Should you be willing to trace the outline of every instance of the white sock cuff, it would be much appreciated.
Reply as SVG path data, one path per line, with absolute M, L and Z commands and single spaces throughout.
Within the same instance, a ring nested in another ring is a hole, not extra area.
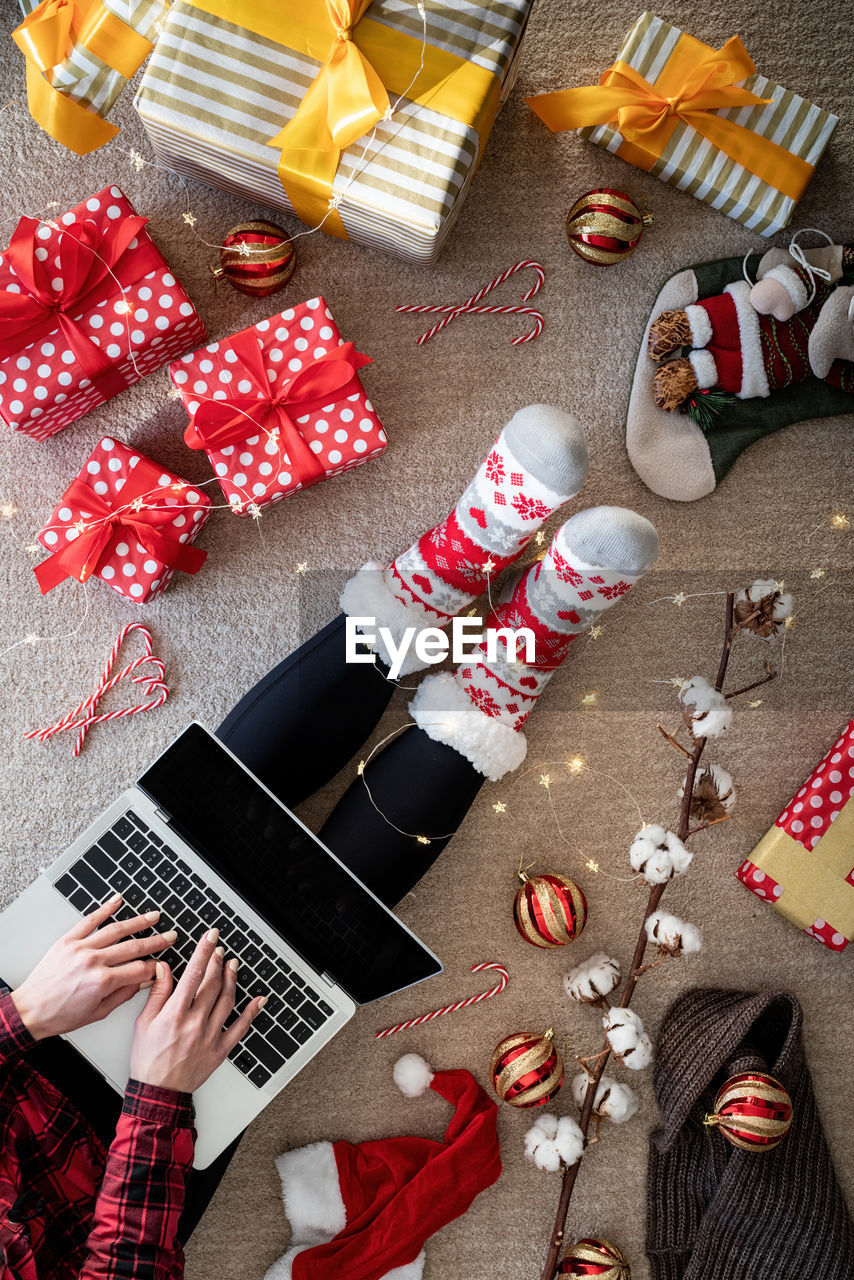
M 400 643 L 407 628 L 421 629 L 445 625 L 441 619 L 429 613 L 415 601 L 405 605 L 392 591 L 385 580 L 386 566 L 374 561 L 368 561 L 346 584 L 339 599 L 341 610 L 351 618 L 375 618 L 377 628 L 384 627 L 390 632 L 396 644 Z M 390 669 L 394 660 L 383 637 L 376 631 L 374 641 L 365 643 Z M 416 657 L 414 646 L 410 647 L 401 665 L 400 676 L 407 675 L 428 665 Z
M 715 386 L 719 380 L 715 361 L 711 352 L 707 350 L 694 350 L 687 356 L 693 367 L 698 380 L 699 389 L 707 389 Z
M 696 304 L 690 304 L 684 308 L 688 319 L 691 335 L 692 346 L 697 349 L 706 347 L 712 336 L 712 327 L 709 315 L 705 308 Z
M 408 707 L 415 722 L 431 739 L 450 746 L 468 759 L 475 769 L 492 781 L 497 781 L 506 773 L 518 767 L 526 757 L 527 743 L 524 735 L 496 718 L 490 717 L 474 706 L 454 676 L 446 671 L 425 677 Z

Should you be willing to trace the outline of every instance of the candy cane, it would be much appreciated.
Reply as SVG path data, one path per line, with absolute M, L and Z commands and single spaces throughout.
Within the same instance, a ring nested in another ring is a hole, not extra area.
M 544 321 L 542 313 L 520 305 L 503 307 L 477 306 L 481 299 L 518 271 L 528 268 L 536 273 L 536 281 L 523 296 L 522 303 L 527 302 L 537 294 L 545 281 L 545 273 L 542 265 L 531 260 L 523 260 L 514 264 L 494 279 L 463 303 L 450 306 L 433 305 L 400 305 L 395 308 L 398 312 L 418 314 L 442 314 L 444 318 L 417 339 L 417 345 L 422 345 L 462 314 L 469 313 L 492 314 L 528 314 L 535 317 L 534 329 L 511 340 L 511 346 L 531 341 L 542 332 Z
M 445 1015 L 482 1002 L 502 992 L 509 981 L 507 970 L 500 964 L 489 962 L 473 965 L 470 972 L 475 973 L 485 970 L 495 970 L 501 975 L 498 984 L 492 988 L 448 1006 L 440 1008 L 375 1033 L 375 1039 L 383 1038 L 401 1031 L 407 1030 Z
M 80 729 L 74 749 L 74 758 L 78 757 L 89 729 L 94 724 L 135 714 L 157 708 L 165 702 L 169 695 L 169 689 L 165 682 L 165 668 L 161 660 L 153 655 L 151 634 L 143 624 L 134 622 L 124 627 L 115 641 L 96 690 L 57 722 L 40 730 L 29 731 L 23 736 L 27 739 L 37 739 L 43 743 L 56 734 L 69 730 Z M 145 703 L 96 715 L 95 710 L 102 697 L 119 682 L 130 676 L 133 683 L 147 686 L 145 693 L 151 700 Z M 111 671 L 124 641 L 133 631 L 138 631 L 144 639 L 145 653 L 135 659 L 116 675 L 111 677 Z M 153 674 L 142 674 L 139 669 L 145 666 L 154 667 Z

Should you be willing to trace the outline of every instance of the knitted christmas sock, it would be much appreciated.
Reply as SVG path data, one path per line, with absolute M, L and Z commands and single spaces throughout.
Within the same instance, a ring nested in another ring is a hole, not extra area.
M 803 1051 L 800 1005 L 788 992 L 757 994 L 696 988 L 681 996 L 668 1012 L 659 1035 L 654 1070 L 654 1086 L 663 1126 L 651 1136 L 648 1181 L 647 1251 L 654 1280 L 845 1280 L 854 1275 L 854 1232 L 829 1155 Z M 775 1149 L 748 1153 L 729 1145 L 719 1132 L 706 1130 L 703 1122 L 721 1085 L 734 1074 L 753 1069 L 769 1073 L 783 1085 L 793 1101 L 791 1130 Z
M 346 584 L 340 600 L 343 611 L 352 617 L 371 617 L 399 643 L 407 628 L 441 627 L 485 590 L 488 582 L 524 550 L 533 535 L 555 510 L 580 490 L 588 470 L 588 455 L 582 427 L 567 413 L 547 405 L 531 405 L 517 412 L 505 428 L 452 511 L 386 567 L 371 560 Z M 425 665 L 410 651 L 400 673 L 404 675 Z M 378 636 L 373 646 L 386 665 L 392 664 L 385 642 Z
M 616 601 L 654 564 L 658 553 L 658 536 L 652 523 L 636 513 L 616 507 L 598 507 L 578 513 L 558 530 L 544 558 L 524 572 L 488 620 L 489 633 L 477 659 L 462 663 L 453 675 L 442 673 L 426 678 L 409 707 L 415 721 L 429 736 L 460 751 L 481 772 L 494 781 L 523 761 L 528 744 L 520 731 L 547 682 L 564 659 L 575 637 Z M 516 632 L 525 627 L 533 636 L 533 652 L 529 656 L 523 639 L 500 631 Z M 495 641 L 492 654 L 487 647 L 491 632 Z M 518 654 L 526 660 L 513 660 Z

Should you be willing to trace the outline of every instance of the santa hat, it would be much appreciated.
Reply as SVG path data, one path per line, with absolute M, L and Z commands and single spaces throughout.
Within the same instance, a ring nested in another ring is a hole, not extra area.
M 434 1232 L 466 1212 L 478 1194 L 497 1180 L 501 1173 L 495 1104 L 467 1070 L 432 1071 L 421 1057 L 410 1053 L 397 1062 L 393 1078 L 406 1097 L 418 1097 L 431 1088 L 456 1109 L 442 1142 L 418 1137 L 400 1137 L 357 1144 L 320 1142 L 284 1154 L 277 1160 L 286 1212 L 292 1228 L 291 1249 L 267 1271 L 267 1280 L 420 1280 L 424 1264 L 423 1242 Z

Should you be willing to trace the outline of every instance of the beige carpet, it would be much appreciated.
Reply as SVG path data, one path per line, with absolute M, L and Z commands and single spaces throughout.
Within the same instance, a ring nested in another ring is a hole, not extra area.
M 596 1018 L 568 1005 L 559 981 L 568 963 L 603 947 L 628 961 L 644 898 L 627 876 L 627 847 L 639 821 L 632 794 L 647 819 L 675 823 L 681 759 L 657 738 L 656 722 L 675 718 L 669 676 L 714 671 L 721 631 L 722 596 L 703 594 L 682 606 L 651 602 L 664 595 L 721 592 L 765 573 L 784 578 L 797 591 L 799 620 L 787 643 L 784 676 L 753 710 L 743 706 L 717 757 L 735 776 L 741 798 L 733 822 L 698 839 L 694 871 L 664 901 L 705 928 L 702 957 L 655 971 L 640 987 L 636 1005 L 654 1034 L 667 1003 L 693 982 L 791 988 L 805 1007 L 808 1052 L 831 1147 L 850 1199 L 854 1190 L 851 962 L 807 939 L 739 885 L 732 874 L 852 714 L 852 534 L 830 528 L 831 512 L 854 512 L 851 420 L 799 425 L 754 447 L 712 497 L 689 507 L 660 501 L 636 479 L 623 450 L 623 421 L 639 335 L 661 280 L 685 264 L 748 250 L 758 242 L 736 224 L 572 136 L 551 137 L 525 106 L 524 93 L 595 81 L 639 12 L 637 4 L 538 0 L 516 89 L 502 114 L 458 226 L 434 273 L 317 236 L 302 241 L 292 299 L 324 293 L 344 333 L 377 360 L 364 379 L 390 433 L 385 457 L 281 505 L 256 527 L 221 512 L 202 535 L 211 559 L 197 580 L 179 580 L 154 606 L 138 610 L 93 581 L 87 617 L 81 588 L 67 583 L 42 602 L 31 572 L 33 535 L 101 433 L 114 432 L 196 481 L 208 478 L 206 461 L 181 443 L 184 420 L 161 371 L 43 445 L 2 434 L 2 497 L 20 510 L 1 530 L 4 555 L 0 650 L 32 631 L 51 637 L 80 626 L 76 638 L 17 648 L 4 661 L 1 901 L 8 902 L 193 716 L 213 727 L 254 680 L 334 613 L 336 590 L 365 556 L 391 556 L 448 509 L 506 418 L 530 400 L 551 400 L 572 410 L 587 424 L 593 466 L 579 505 L 627 503 L 655 521 L 661 533 L 661 566 L 607 622 L 601 640 L 579 642 L 530 723 L 529 772 L 484 789 L 462 831 L 401 912 L 447 966 L 440 981 L 364 1011 L 253 1125 L 189 1250 L 187 1280 L 258 1280 L 288 1242 L 273 1160 L 282 1149 L 322 1138 L 363 1139 L 408 1132 L 439 1136 L 449 1115 L 440 1099 L 404 1102 L 390 1081 L 393 1061 L 413 1049 L 440 1066 L 469 1066 L 483 1082 L 494 1043 L 511 1031 L 555 1025 L 574 1053 L 599 1048 Z M 213 339 L 261 318 L 274 308 L 211 286 L 207 265 L 217 259 L 180 220 L 186 194 L 176 178 L 129 164 L 129 147 L 150 154 L 128 96 L 117 112 L 119 139 L 87 159 L 76 159 L 39 134 L 24 110 L 21 61 L 4 43 L 0 127 L 3 150 L 2 240 L 6 243 L 19 215 L 70 204 L 113 180 L 150 219 L 155 237 L 202 311 Z M 796 219 L 852 240 L 851 21 L 833 0 L 780 8 L 718 0 L 702 12 L 683 4 L 659 11 L 714 44 L 739 31 L 762 71 L 841 115 L 843 122 Z M 526 1117 L 504 1107 L 499 1118 L 506 1171 L 497 1185 L 429 1244 L 428 1280 L 536 1280 L 560 1185 L 521 1159 Z M 43 748 L 21 740 L 22 730 L 49 722 L 88 690 L 121 624 L 140 616 L 152 627 L 174 694 L 160 712 L 96 731 L 78 763 L 65 739 Z M 627 1252 L 635 1280 L 648 1280 L 644 1242 L 646 1136 L 657 1120 L 647 1075 L 639 1117 L 604 1136 L 584 1161 L 568 1231 L 609 1236 Z M 541 299 L 548 326 L 538 343 L 510 348 L 516 319 L 466 319 L 423 350 L 413 346 L 419 319 L 395 315 L 396 302 L 457 300 L 521 256 L 541 259 L 549 275 Z M 584 265 L 567 250 L 562 221 L 575 197 L 599 184 L 646 196 L 658 220 L 631 261 L 606 272 Z M 590 899 L 590 922 L 570 954 L 536 952 L 516 935 L 510 913 L 519 856 L 578 876 Z M 513 978 L 506 994 L 486 1005 L 375 1046 L 372 1030 L 476 989 L 468 967 L 491 958 L 508 964 Z M 189 192 L 201 236 L 213 243 L 257 206 L 195 186 Z M 307 821 L 318 826 L 349 774 L 306 807 Z M 765 652 L 744 644 L 734 674 L 749 679 Z M 579 753 L 592 771 L 571 779 L 560 762 Z M 401 694 L 378 737 L 405 718 Z M 549 771 L 554 812 L 537 779 Z M 12 23 L 12 0 L 4 0 L 4 36 Z M 598 878 L 583 867 L 590 856 L 602 864 Z M 594 689 L 595 708 L 578 705 Z

